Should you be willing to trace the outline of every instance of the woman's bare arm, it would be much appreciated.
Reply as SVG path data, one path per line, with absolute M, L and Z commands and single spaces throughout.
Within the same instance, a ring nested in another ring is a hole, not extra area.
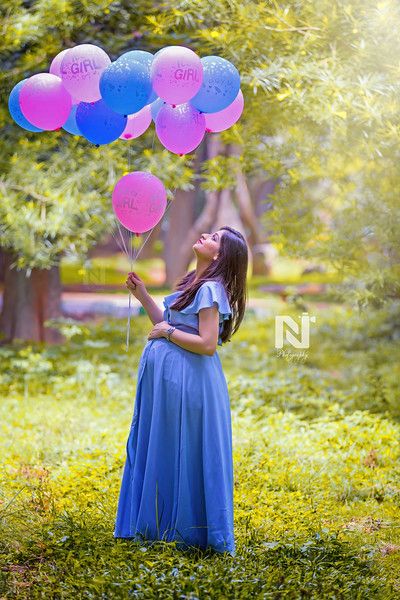
M 132 271 L 128 275 L 126 282 L 126 286 L 134 297 L 140 302 L 147 313 L 153 325 L 154 325 L 163 321 L 163 311 L 159 309 L 157 305 L 148 292 L 144 283 L 136 273 Z
M 156 303 L 148 292 L 146 291 L 142 298 L 141 296 L 140 302 L 147 313 L 153 325 L 154 325 L 163 321 L 163 311 L 158 307 Z
M 170 341 L 185 349 L 195 353 L 212 356 L 215 352 L 217 347 L 219 331 L 219 315 L 217 307 L 213 306 L 199 310 L 199 335 L 181 331 L 177 327 L 170 336 Z M 162 334 L 166 338 L 169 324 L 164 322 L 160 327 Z

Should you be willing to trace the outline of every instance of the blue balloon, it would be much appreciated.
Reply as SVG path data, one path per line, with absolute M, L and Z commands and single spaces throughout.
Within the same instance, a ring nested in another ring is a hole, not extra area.
M 149 76 L 151 80 L 150 73 L 151 65 L 153 61 L 154 57 L 150 52 L 139 50 L 130 51 L 125 53 L 120 56 L 118 60 L 125 58 L 136 61 L 142 64 L 148 68 Z M 149 97 L 146 103 L 146 105 L 153 103 L 158 97 L 155 91 L 152 89 Z
M 201 87 L 197 94 L 190 100 L 190 104 L 203 113 L 208 113 L 219 112 L 231 104 L 238 94 L 240 87 L 240 74 L 234 65 L 227 60 L 217 56 L 208 56 L 201 59 L 203 66 L 203 79 Z
M 89 141 L 97 145 L 106 144 L 115 141 L 124 132 L 128 118 L 114 111 L 102 100 L 94 102 L 79 102 L 76 112 L 76 123 L 82 135 Z
M 30 123 L 23 114 L 20 107 L 19 98 L 20 90 L 22 86 L 27 79 L 27 77 L 14 86 L 9 96 L 8 106 L 10 114 L 14 121 L 21 127 L 29 131 L 34 132 L 42 132 L 43 129 L 38 128 Z
M 77 125 L 76 120 L 76 113 L 78 105 L 78 104 L 72 106 L 69 116 L 66 122 L 62 127 L 65 130 L 69 133 L 75 135 L 81 135 L 81 133 Z
M 152 90 L 151 94 L 146 104 L 151 104 L 157 100 L 158 98 L 158 97 L 154 90 Z
M 154 123 L 157 116 L 159 111 L 164 104 L 167 104 L 161 98 L 157 98 L 152 104 L 151 109 L 151 113 Z
M 99 84 L 100 92 L 103 100 L 112 110 L 123 115 L 129 115 L 137 112 L 145 106 L 152 91 L 152 86 L 150 76 L 150 71 L 146 63 L 140 62 L 129 56 L 124 56 L 112 63 L 102 73 Z
M 129 51 L 121 55 L 117 60 L 123 59 L 127 59 L 142 63 L 147 65 L 150 71 L 151 64 L 153 60 L 153 56 L 150 52 L 139 50 L 132 50 L 134 51 Z

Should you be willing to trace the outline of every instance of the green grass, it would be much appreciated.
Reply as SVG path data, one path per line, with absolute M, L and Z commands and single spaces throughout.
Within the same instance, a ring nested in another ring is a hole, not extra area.
M 234 509 L 237 556 L 232 558 L 209 551 L 185 553 L 162 541 L 141 545 L 112 537 L 126 442 L 133 410 L 138 360 L 152 323 L 145 316 L 133 319 L 130 352 L 125 351 L 125 321 L 106 320 L 90 325 L 64 324 L 64 332 L 70 336 L 70 345 L 47 347 L 26 344 L 0 348 L 1 435 L 0 508 L 0 598 L 197 598 L 236 599 L 248 598 L 397 599 L 400 592 L 400 462 L 400 415 L 398 398 L 399 360 L 397 333 L 387 316 L 378 313 L 362 318 L 339 306 L 322 309 L 310 303 L 309 312 L 318 316 L 308 355 L 299 360 L 293 356 L 278 357 L 273 341 L 273 316 L 284 306 L 274 302 L 269 316 L 258 322 L 249 310 L 242 327 L 230 343 L 218 348 L 228 382 L 232 411 L 235 480 Z M 297 311 L 285 307 L 285 313 L 296 315 Z

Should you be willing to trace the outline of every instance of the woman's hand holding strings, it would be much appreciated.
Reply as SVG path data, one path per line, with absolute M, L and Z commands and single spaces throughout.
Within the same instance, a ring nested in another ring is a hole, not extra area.
M 146 287 L 144 283 L 138 275 L 134 272 L 129 272 L 126 282 L 126 286 L 129 290 L 132 295 L 141 303 L 148 293 Z

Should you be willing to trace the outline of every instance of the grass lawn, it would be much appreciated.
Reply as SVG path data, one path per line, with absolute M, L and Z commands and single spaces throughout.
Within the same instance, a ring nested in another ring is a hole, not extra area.
M 32 599 L 110 598 L 289 599 L 305 598 L 394 599 L 400 596 L 400 459 L 399 349 L 395 333 L 381 313 L 358 318 L 343 307 L 308 305 L 309 312 L 318 316 L 308 354 L 279 356 L 274 347 L 274 312 L 280 307 L 271 303 L 271 314 L 258 322 L 249 311 L 239 332 L 219 350 L 230 392 L 234 443 L 234 509 L 237 556 L 233 558 L 209 551 L 186 554 L 161 541 L 144 545 L 112 537 L 127 437 L 133 412 L 138 360 L 152 325 L 146 315 L 133 319 L 129 353 L 125 351 L 125 321 L 105 319 L 89 325 L 64 325 L 70 344 L 46 348 L 36 345 L 0 347 L 1 366 L 0 511 L 0 597 Z

